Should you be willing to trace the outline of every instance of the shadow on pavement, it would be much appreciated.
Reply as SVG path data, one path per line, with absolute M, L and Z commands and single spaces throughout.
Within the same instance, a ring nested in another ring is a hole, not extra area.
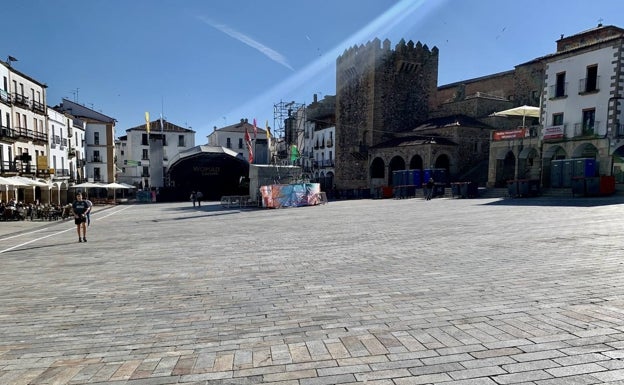
M 484 205 L 501 206 L 553 206 L 576 207 L 593 207 L 613 205 L 624 204 L 624 196 L 610 196 L 608 197 L 571 197 L 567 198 L 563 197 L 540 197 L 518 198 L 506 198 L 492 202 L 484 203 Z

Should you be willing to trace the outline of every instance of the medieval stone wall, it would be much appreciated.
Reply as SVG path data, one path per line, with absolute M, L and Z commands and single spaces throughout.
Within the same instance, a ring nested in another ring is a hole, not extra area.
M 338 146 L 341 150 L 336 156 L 336 184 L 341 188 L 357 188 L 368 187 L 368 147 L 386 140 L 388 134 L 402 131 L 412 128 L 420 121 L 426 120 L 434 102 L 437 88 L 438 58 L 438 49 L 434 47 L 431 51 L 425 44 L 401 41 L 392 51 L 390 43 L 387 39 L 382 43 L 378 38 L 368 44 L 350 48 L 338 57 L 336 64 L 336 138 Z

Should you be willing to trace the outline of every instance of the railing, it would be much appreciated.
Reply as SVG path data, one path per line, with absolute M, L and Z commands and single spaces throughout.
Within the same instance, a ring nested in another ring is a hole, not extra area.
M 92 156 L 91 158 L 91 162 L 98 163 L 102 162 L 102 161 L 101 157 L 97 156 Z
M 23 164 L 12 161 L 0 161 L 0 173 L 17 173 L 21 171 Z
M 54 177 L 70 177 L 70 170 L 68 169 L 54 169 Z
M 13 93 L 13 102 L 20 105 L 30 107 L 29 99 L 28 97 L 17 93 Z
M 48 137 L 47 133 L 42 132 L 38 132 L 24 128 L 20 127 L 14 130 L 15 132 L 16 137 L 20 137 L 29 139 L 37 141 L 41 141 L 48 142 Z
M 45 105 L 39 102 L 33 101 L 32 103 L 32 107 L 33 111 L 41 113 L 45 113 Z
M 580 79 L 579 82 L 579 94 L 586 93 L 598 92 L 599 90 L 599 81 L 600 77 L 598 76 L 594 78 L 588 78 Z
M 17 138 L 17 134 L 14 130 L 4 126 L 3 125 L 0 129 L 0 138 L 6 139 L 8 138 L 15 139 Z
M 326 147 L 331 148 L 333 145 L 333 141 L 330 139 L 328 139 L 326 143 Z
M 11 103 L 11 96 L 7 91 L 3 90 L 0 89 L 0 101 L 7 104 Z
M 623 137 L 624 135 L 624 124 L 616 124 L 614 128 L 615 130 L 616 135 L 619 137 Z
M 566 82 L 562 85 L 551 85 L 549 89 L 549 99 L 560 98 L 567 97 L 568 92 L 567 94 L 568 83 Z
M 575 123 L 574 126 L 574 131 L 573 133 L 574 137 L 588 136 L 592 136 L 596 134 L 600 125 L 600 121 L 596 121 L 592 123 L 594 124 L 580 123 Z

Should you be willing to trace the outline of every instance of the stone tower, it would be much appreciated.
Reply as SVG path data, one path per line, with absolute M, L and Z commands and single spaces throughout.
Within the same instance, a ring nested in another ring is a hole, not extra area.
M 337 60 L 336 67 L 336 186 L 341 189 L 362 188 L 368 187 L 368 148 L 387 139 L 394 133 L 415 127 L 417 123 L 427 119 L 430 108 L 434 107 L 437 86 L 438 64 L 438 50 L 435 46 L 431 51 L 426 45 L 401 40 L 392 51 L 390 41 L 376 39 L 364 45 L 355 46 L 346 50 Z

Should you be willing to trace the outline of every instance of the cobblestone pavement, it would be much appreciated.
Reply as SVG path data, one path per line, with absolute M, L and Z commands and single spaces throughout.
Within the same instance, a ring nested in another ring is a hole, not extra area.
M 19 228 L 0 227 L 0 384 L 20 385 L 101 384 L 155 385 L 164 384 L 254 384 L 313 385 L 363 383 L 379 385 L 443 384 L 466 385 L 515 384 L 624 384 L 624 202 L 615 198 L 535 199 L 491 199 L 369 200 L 332 202 L 322 206 L 274 210 L 222 209 L 217 203 L 195 208 L 186 203 L 119 206 L 95 212 L 86 243 L 79 243 L 71 222 L 25 223 Z

